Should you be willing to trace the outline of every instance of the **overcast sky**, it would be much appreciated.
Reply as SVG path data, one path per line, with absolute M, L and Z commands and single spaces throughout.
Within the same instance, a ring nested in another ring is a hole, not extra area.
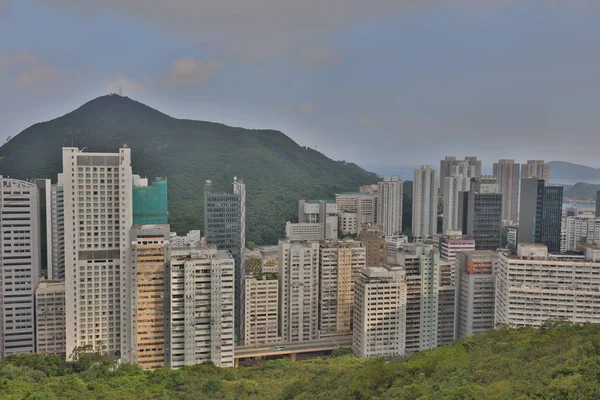
M 331 157 L 366 164 L 435 164 L 445 155 L 478 155 L 488 163 L 499 158 L 563 160 L 600 167 L 600 5 L 598 0 L 545 1 L 541 0 L 81 0 L 0 0 L 0 139 L 13 136 L 31 124 L 61 116 L 89 100 L 122 87 L 124 94 L 176 117 L 216 121 L 236 126 L 279 129 L 301 144 L 314 147 Z

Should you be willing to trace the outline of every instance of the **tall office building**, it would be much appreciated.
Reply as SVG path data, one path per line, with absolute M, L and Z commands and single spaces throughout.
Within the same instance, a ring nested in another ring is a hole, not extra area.
M 521 192 L 519 226 L 519 243 L 534 243 L 545 244 L 550 252 L 556 253 L 560 251 L 563 186 L 545 186 L 545 181 L 541 179 L 531 178 L 529 179 L 522 179 L 521 188 Z
M 497 250 L 501 245 L 501 227 L 502 197 L 499 186 L 494 179 L 487 177 L 472 179 L 470 192 L 460 192 L 459 222 L 462 233 L 474 239 L 476 250 Z
M 378 182 L 377 219 L 378 223 L 382 228 L 383 232 L 386 236 L 396 235 L 402 233 L 403 187 L 403 182 L 396 177 L 385 177 L 383 181 Z
M 133 225 L 130 232 L 131 246 L 131 257 L 125 280 L 125 291 L 130 294 L 123 305 L 123 323 L 126 327 L 126 333 L 123 337 L 121 355 L 125 361 L 138 364 L 143 370 L 152 370 L 166 366 L 166 353 L 168 345 L 168 274 L 170 225 Z
M 497 258 L 497 253 L 493 251 L 474 251 L 476 252 L 458 253 L 456 261 L 457 274 L 456 283 L 455 333 L 456 339 L 467 337 L 474 334 L 494 329 L 494 312 L 495 296 L 494 287 L 493 264 Z
M 212 181 L 206 181 L 204 188 L 204 232 L 207 245 L 215 245 L 218 250 L 228 250 L 235 260 L 235 292 L 236 342 L 243 342 L 243 324 L 244 320 L 243 311 L 243 287 L 245 272 L 245 203 L 246 199 L 245 190 L 245 184 L 234 177 L 232 193 L 213 193 Z
M 261 344 L 277 342 L 280 340 L 278 329 L 279 319 L 279 312 L 278 295 L 279 281 L 273 276 L 263 275 L 261 276 L 247 276 L 245 280 L 245 316 L 246 320 L 244 325 L 245 329 L 245 345 Z
M 1 300 L 2 313 L 0 315 L 0 359 L 12 354 L 27 353 L 34 353 L 36 344 L 35 331 L 35 311 L 34 302 L 35 290 L 39 281 L 41 258 L 39 203 L 39 192 L 35 183 L 6 178 L 0 176 L 0 226 L 1 230 L 0 241 L 0 281 L 2 285 Z
M 477 157 L 467 157 L 463 160 L 457 160 L 456 157 L 447 157 L 440 162 L 439 180 L 439 187 L 440 193 L 444 194 L 445 184 L 445 178 L 453 175 L 453 170 L 455 175 L 462 174 L 472 178 L 472 177 L 479 178 L 482 173 L 482 164 L 481 160 L 477 160 Z M 456 166 L 458 166 L 460 172 L 456 173 Z
M 64 204 L 63 181 L 63 174 L 59 173 L 57 183 L 52 185 L 50 189 L 50 218 L 47 217 L 47 223 L 50 223 L 47 236 L 46 235 L 48 254 L 48 279 L 65 280 L 65 247 Z
M 366 254 L 366 266 L 384 266 L 387 262 L 387 245 L 385 236 L 381 230 L 381 226 L 374 224 L 363 224 L 359 236 L 359 240 L 365 244 Z
M 550 164 L 546 163 L 542 160 L 528 160 L 526 164 L 521 164 L 521 179 L 535 178 L 549 182 L 550 178 Z
M 167 353 L 168 365 L 175 369 L 196 364 L 211 362 L 220 367 L 234 367 L 234 259 L 228 251 L 218 250 L 213 246 L 203 248 L 171 249 L 169 273 L 170 277 L 168 342 L 169 346 Z
M 366 252 L 364 244 L 357 241 L 347 240 L 343 241 L 335 240 L 320 243 L 319 268 L 319 306 L 320 310 L 319 323 L 319 330 L 321 335 L 342 334 L 351 332 L 351 324 L 354 288 L 354 284 L 361 268 L 365 268 Z
M 353 351 L 356 356 L 364 358 L 377 357 L 396 357 L 405 355 L 405 333 L 407 288 L 404 273 L 399 267 L 378 267 L 361 268 L 360 274 L 356 281 L 354 300 L 353 331 Z
M 129 230 L 132 224 L 132 183 L 131 150 L 124 146 L 116 153 L 88 153 L 76 148 L 63 148 L 63 173 L 65 254 L 66 332 L 66 353 L 69 358 L 74 349 L 81 346 L 92 346 L 95 350 L 119 357 L 121 350 L 121 339 L 127 333 L 122 320 L 122 305 L 130 295 L 124 285 L 130 253 Z
M 450 231 L 456 231 L 459 226 L 458 216 L 459 208 L 459 193 L 469 191 L 470 187 L 470 178 L 465 175 L 460 174 L 458 175 L 452 176 L 445 178 L 445 181 L 443 197 L 444 204 L 443 209 L 443 233 L 446 234 Z
M 337 239 L 338 235 L 338 210 L 336 202 L 331 200 L 299 200 L 298 211 L 298 223 L 308 223 L 313 224 L 317 223 L 321 225 L 321 240 L 332 239 Z
M 281 240 L 279 244 L 279 303 L 280 335 L 283 341 L 288 342 L 306 341 L 318 339 L 319 307 L 319 242 L 313 241 L 291 241 Z
M 600 323 L 600 293 L 598 289 L 600 285 L 600 264 L 597 257 L 592 258 L 587 251 L 586 258 L 549 257 L 547 247 L 542 244 L 519 244 L 517 254 L 500 253 L 495 268 L 495 324 L 501 323 L 516 327 L 528 326 L 539 327 L 550 318 L 566 319 L 574 323 Z
M 412 234 L 414 242 L 420 242 L 437 234 L 437 226 L 438 178 L 438 171 L 428 166 L 422 166 L 421 168 L 414 170 L 413 193 L 412 224 Z
M 168 208 L 167 185 L 167 180 L 162 178 L 156 178 L 150 187 L 147 178 L 142 178 L 138 175 L 133 175 L 133 224 L 145 225 L 154 224 L 168 224 Z
M 493 176 L 496 177 L 500 186 L 503 198 L 502 205 L 502 220 L 509 221 L 516 224 L 518 220 L 519 192 L 520 182 L 520 164 L 514 162 L 514 160 L 501 159 L 501 160 L 493 165 Z
M 66 340 L 65 335 L 66 330 L 65 321 L 66 317 L 65 312 L 65 282 L 60 280 L 46 280 L 41 282 L 35 292 L 36 318 L 36 352 L 44 354 L 61 354 L 65 353 Z

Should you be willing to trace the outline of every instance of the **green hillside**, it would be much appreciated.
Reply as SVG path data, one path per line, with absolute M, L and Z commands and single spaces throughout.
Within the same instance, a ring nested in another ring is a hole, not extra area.
M 317 151 L 300 146 L 281 132 L 270 130 L 253 130 L 231 127 L 216 123 L 176 119 L 126 97 L 113 95 L 96 98 L 66 116 L 32 126 L 22 132 L 0 148 L 0 174 L 22 179 L 39 178 L 50 178 L 55 182 L 57 173 L 62 169 L 61 150 L 63 146 L 87 147 L 87 151 L 113 152 L 126 143 L 132 150 L 133 172 L 148 177 L 164 176 L 168 177 L 170 222 L 173 230 L 183 233 L 193 229 L 203 229 L 203 181 L 211 179 L 216 190 L 229 190 L 234 176 L 242 177 L 247 185 L 247 240 L 260 244 L 275 243 L 282 236 L 285 221 L 295 219 L 298 199 L 332 197 L 335 192 L 356 191 L 359 185 L 376 182 L 376 176 L 351 163 L 331 160 Z
M 565 189 L 564 194 L 564 198 L 566 199 L 584 201 L 595 201 L 597 191 L 600 191 L 600 184 L 592 184 L 583 182 L 579 182 Z
M 145 374 L 137 366 L 125 364 L 116 367 L 113 363 L 91 353 L 72 363 L 65 363 L 56 356 L 30 355 L 10 356 L 0 364 L 0 398 L 7 399 L 248 399 L 422 399 L 600 399 L 600 325 L 574 326 L 552 323 L 541 329 L 502 329 L 475 336 L 446 347 L 420 353 L 406 359 L 387 363 L 381 359 L 363 360 L 349 356 L 293 362 L 282 359 L 268 362 L 258 367 L 221 369 L 205 364 L 174 371 L 163 369 Z

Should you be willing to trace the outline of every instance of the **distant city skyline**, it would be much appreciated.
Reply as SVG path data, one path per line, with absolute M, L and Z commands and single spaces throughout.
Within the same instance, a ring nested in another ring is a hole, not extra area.
M 118 91 L 175 117 L 218 122 L 233 126 L 281 130 L 301 145 L 316 148 L 331 158 L 360 164 L 433 164 L 446 155 L 476 155 L 488 165 L 503 157 L 522 162 L 527 159 L 564 160 L 598 167 L 595 150 L 600 144 L 595 100 L 600 87 L 600 53 L 593 51 L 600 33 L 600 3 L 587 1 L 486 2 L 485 6 L 466 0 L 451 2 L 356 1 L 254 1 L 180 0 L 174 8 L 166 2 L 67 0 L 0 0 L 0 35 L 6 39 L 0 45 L 0 142 L 34 124 L 61 116 L 98 96 Z M 579 150 L 565 155 L 564 150 L 577 146 Z

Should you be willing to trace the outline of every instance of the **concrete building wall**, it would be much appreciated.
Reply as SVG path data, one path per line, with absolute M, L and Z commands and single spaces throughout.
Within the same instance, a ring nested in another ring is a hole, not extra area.
M 470 178 L 461 174 L 462 175 L 453 176 L 445 178 L 445 181 L 443 197 L 444 204 L 443 209 L 443 227 L 442 231 L 445 235 L 450 231 L 456 231 L 459 227 L 459 221 L 458 217 L 459 209 L 459 193 L 469 191 L 470 187 Z
M 438 183 L 439 175 L 438 171 L 428 166 L 422 166 L 421 168 L 414 171 L 413 192 L 412 229 L 413 241 L 420 242 L 437 234 L 437 213 L 438 191 Z
M 41 259 L 39 193 L 37 186 L 33 183 L 7 178 L 3 178 L 0 174 L 0 227 L 2 231 L 0 237 L 0 282 L 2 289 L 0 323 L 0 359 L 12 354 L 33 353 L 36 345 L 35 330 L 35 311 L 34 304 L 35 290 L 39 281 Z
M 382 228 L 383 233 L 387 236 L 396 235 L 402 233 L 403 182 L 396 177 L 385 177 L 383 181 L 378 182 L 377 219 L 378 223 Z
M 63 175 L 65 244 L 66 340 L 66 352 L 68 358 L 76 347 L 85 346 L 120 358 L 122 337 L 127 333 L 127 324 L 122 319 L 123 305 L 131 295 L 125 290 L 124 283 L 129 257 L 129 229 L 132 224 L 132 184 L 131 151 L 125 147 L 114 153 L 88 153 L 76 148 L 63 148 Z
M 65 353 L 66 339 L 65 335 L 66 331 L 65 321 L 66 317 L 65 312 L 65 281 L 47 280 L 40 283 L 36 291 L 36 352 L 44 354 L 61 354 Z
M 280 341 L 278 330 L 279 316 L 278 292 L 279 286 L 278 280 L 274 279 L 258 279 L 254 277 L 247 277 L 245 283 L 245 316 L 246 320 L 245 325 L 245 345 L 272 343 Z

